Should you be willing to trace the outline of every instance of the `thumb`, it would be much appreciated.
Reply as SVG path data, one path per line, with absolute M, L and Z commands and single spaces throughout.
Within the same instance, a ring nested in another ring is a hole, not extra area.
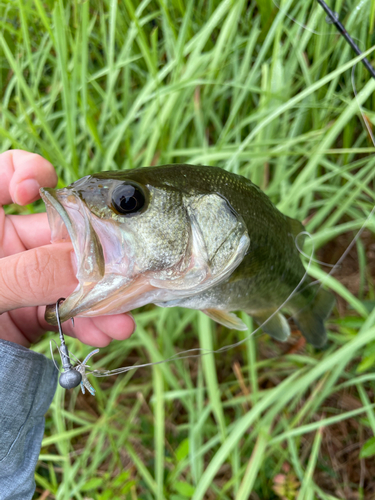
M 0 259 L 0 314 L 7 311 L 21 307 L 45 305 L 56 302 L 59 298 L 68 296 L 76 287 L 78 283 L 75 274 L 75 264 L 73 248 L 71 243 L 58 243 L 35 248 Z

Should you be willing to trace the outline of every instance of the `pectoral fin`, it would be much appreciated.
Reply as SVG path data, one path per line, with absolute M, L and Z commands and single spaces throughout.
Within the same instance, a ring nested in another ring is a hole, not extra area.
M 223 325 L 230 329 L 234 329 L 243 331 L 248 329 L 246 325 L 242 321 L 242 320 L 232 313 L 226 311 L 215 309 L 206 309 L 202 311 L 213 320 L 218 323 Z
M 284 342 L 287 340 L 290 335 L 290 328 L 288 323 L 284 316 L 280 312 L 271 317 L 275 310 L 267 310 L 257 314 L 256 316 L 251 314 L 257 323 L 261 326 L 262 330 L 277 340 Z

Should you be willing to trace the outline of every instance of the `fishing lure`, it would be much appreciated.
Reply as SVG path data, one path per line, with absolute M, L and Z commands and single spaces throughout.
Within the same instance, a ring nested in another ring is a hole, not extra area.
M 60 303 L 64 301 L 64 298 L 60 298 L 56 303 L 55 308 L 61 346 L 57 346 L 61 359 L 63 371 L 59 378 L 59 384 L 66 389 L 71 389 L 81 385 L 82 394 L 85 394 L 85 388 L 89 391 L 91 395 L 95 396 L 95 391 L 94 389 L 88 380 L 86 373 L 87 363 L 91 357 L 99 352 L 99 348 L 90 352 L 85 358 L 82 363 L 76 358 L 77 364 L 73 366 L 71 362 L 71 356 L 66 345 L 60 319 L 59 310 Z M 56 364 L 52 355 L 53 361 L 57 369 L 61 372 Z M 52 354 L 52 340 L 50 346 Z M 74 321 L 72 318 L 72 322 L 74 326 Z

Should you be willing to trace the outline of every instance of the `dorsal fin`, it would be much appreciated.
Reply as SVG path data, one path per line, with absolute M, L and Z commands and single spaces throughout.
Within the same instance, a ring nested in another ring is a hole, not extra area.
M 292 217 L 287 217 L 291 227 L 291 231 L 294 237 L 297 237 L 298 235 L 299 234 L 305 230 L 305 228 L 303 225 L 299 220 L 291 218 Z
M 288 217 L 287 218 L 290 224 L 291 230 L 291 232 L 295 240 L 297 237 L 297 241 L 296 241 L 298 248 L 302 250 L 306 236 L 305 234 L 299 234 L 304 231 L 305 231 L 305 227 L 303 225 L 299 220 Z

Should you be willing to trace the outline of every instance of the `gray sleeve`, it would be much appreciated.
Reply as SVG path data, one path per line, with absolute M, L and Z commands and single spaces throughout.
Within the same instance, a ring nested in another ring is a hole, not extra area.
M 39 455 L 44 431 L 44 416 L 50 405 L 55 392 L 58 373 L 51 360 L 40 354 L 8 341 L 0 340 L 0 500 L 27 500 L 31 499 L 35 490 L 34 472 Z

